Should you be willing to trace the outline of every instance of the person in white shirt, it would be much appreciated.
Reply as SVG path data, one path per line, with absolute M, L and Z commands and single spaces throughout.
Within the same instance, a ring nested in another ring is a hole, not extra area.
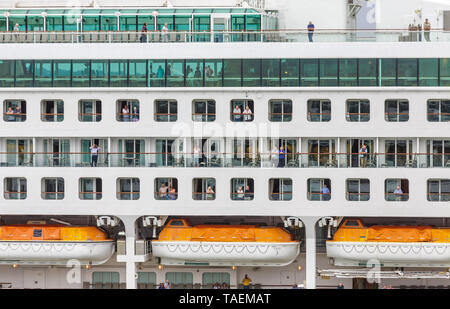
M 233 118 L 235 122 L 240 122 L 241 120 L 241 110 L 238 105 L 236 105 L 234 110 L 233 111 Z
M 244 110 L 242 114 L 244 115 L 244 121 L 251 121 L 252 119 L 252 112 L 249 107 L 248 105 L 247 105 Z
M 279 156 L 279 152 L 278 147 L 274 146 L 272 151 L 271 156 L 272 167 L 276 167 L 278 166 Z
M 165 23 L 162 29 L 162 42 L 169 42 L 168 34 L 169 30 L 168 31 L 167 23 Z
M 165 199 L 167 198 L 168 186 L 167 188 L 163 182 L 159 190 L 159 192 L 160 199 Z
M 199 165 L 200 153 L 200 149 L 198 145 L 195 145 L 194 148 L 193 152 L 194 158 L 194 167 L 198 167 Z
M 100 148 L 95 144 L 94 144 L 90 147 L 91 157 L 91 167 L 97 166 L 98 158 L 98 153 L 101 148 Z
M 19 38 L 19 25 L 20 24 L 16 23 L 14 29 L 14 33 L 15 33 L 14 35 L 16 40 L 20 39 Z
M 122 109 L 122 119 L 124 122 L 128 122 L 130 119 L 130 111 L 128 107 L 128 105 L 125 105 Z
M 237 199 L 239 200 L 243 200 L 244 198 L 244 192 L 242 187 L 239 187 L 237 191 Z

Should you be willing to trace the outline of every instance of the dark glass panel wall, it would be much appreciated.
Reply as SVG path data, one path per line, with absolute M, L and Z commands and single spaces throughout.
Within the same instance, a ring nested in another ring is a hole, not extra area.
M 0 87 L 14 87 L 14 79 L 15 65 L 15 61 L 13 60 L 2 60 L 4 61 L 0 61 Z
M 380 86 L 394 86 L 396 85 L 397 77 L 397 59 L 380 59 L 379 62 L 379 70 L 378 74 L 379 76 Z
M 450 86 L 450 59 L 415 58 L 413 59 L 234 59 L 144 60 L 0 60 L 0 87 L 281 87 L 338 87 L 397 86 Z
M 105 60 L 92 60 L 91 63 L 90 84 L 91 87 L 108 87 L 109 79 L 109 61 Z
M 301 86 L 306 86 L 304 87 L 313 86 L 319 86 L 319 60 L 317 59 L 302 59 L 301 61 L 300 68 L 300 72 L 301 78 L 300 82 Z
M 223 86 L 228 87 L 237 87 L 241 86 L 241 81 L 242 77 L 241 70 L 242 61 L 239 59 L 225 59 L 224 62 L 224 82 Z
M 336 59 L 321 59 L 320 62 L 320 86 L 338 86 L 338 60 Z
M 419 59 L 419 86 L 438 86 L 439 82 L 438 74 L 439 70 L 439 59 Z
M 281 86 L 288 87 L 294 87 L 299 85 L 299 75 L 300 77 L 299 70 L 299 60 L 297 59 L 281 59 Z
M 72 87 L 89 87 L 90 81 L 90 61 L 88 60 L 75 60 L 73 61 L 72 62 Z M 94 74 L 93 78 L 98 78 Z
M 398 59 L 398 86 L 417 86 L 418 76 L 418 74 L 417 59 Z
M 263 59 L 262 62 L 262 86 L 269 87 L 279 87 L 281 79 L 280 78 L 280 60 L 278 59 Z
M 444 59 L 440 59 L 440 86 L 450 86 L 450 58 L 442 58 Z
M 361 86 L 377 86 L 377 59 L 358 59 L 358 85 Z
M 358 84 L 358 63 L 357 59 L 340 59 L 339 62 L 339 85 L 342 86 L 357 86 Z

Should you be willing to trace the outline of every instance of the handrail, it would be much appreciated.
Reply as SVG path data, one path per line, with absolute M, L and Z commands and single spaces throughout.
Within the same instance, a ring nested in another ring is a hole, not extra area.
M 147 155 L 160 154 L 183 155 L 191 155 L 189 154 L 198 155 L 245 155 L 252 156 L 281 154 L 278 152 L 259 152 L 254 152 L 185 152 L 100 152 L 101 154 L 108 155 L 117 155 L 121 154 L 132 155 Z M 450 155 L 450 153 L 403 153 L 399 152 L 395 153 L 386 153 L 378 152 L 380 153 L 368 152 L 345 153 L 329 152 L 325 152 L 321 153 L 315 152 L 286 152 L 280 155 L 288 156 L 299 155 L 315 155 L 319 156 L 340 155 L 371 155 L 375 156 L 384 155 L 412 156 L 423 155 L 436 155 L 434 156 Z M 24 154 L 37 155 L 43 154 L 44 155 L 87 154 L 91 154 L 91 152 L 0 152 L 0 154 L 16 154 L 20 155 Z

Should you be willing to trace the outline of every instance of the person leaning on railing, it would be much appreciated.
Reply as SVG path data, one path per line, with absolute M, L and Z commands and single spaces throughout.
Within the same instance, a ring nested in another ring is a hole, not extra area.
M 142 31 L 140 39 L 140 42 L 143 43 L 147 42 L 147 23 L 144 23 L 143 28 L 142 26 Z
M 426 19 L 423 26 L 424 32 L 424 34 L 425 40 L 429 42 L 430 41 L 430 37 L 431 23 L 427 20 L 429 19 Z
M 313 35 L 315 28 L 314 24 L 310 21 L 307 27 L 308 32 L 308 36 L 309 42 L 313 42 Z

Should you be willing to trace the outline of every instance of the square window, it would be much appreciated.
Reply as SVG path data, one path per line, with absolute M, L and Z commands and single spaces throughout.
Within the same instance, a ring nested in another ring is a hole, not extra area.
M 254 180 L 251 178 L 235 178 L 231 179 L 231 189 L 230 193 L 232 201 L 233 200 L 253 200 L 254 198 Z
M 292 186 L 292 179 L 282 178 L 271 178 L 273 179 L 269 179 L 269 199 L 273 201 L 288 201 L 292 200 L 292 193 L 293 195 Z
M 233 100 L 232 99 L 230 108 L 231 110 L 231 116 L 230 114 L 231 121 L 236 122 L 250 122 L 254 120 L 254 115 L 253 117 L 254 109 L 254 104 L 253 100 Z
M 155 178 L 155 185 L 154 196 L 156 200 L 177 200 L 178 198 L 178 180 L 175 178 Z
M 100 122 L 102 118 L 102 110 L 101 101 L 97 100 L 80 100 L 79 103 L 79 118 L 78 118 L 80 122 Z
M 26 121 L 26 101 L 22 100 L 5 100 L 3 105 L 4 115 L 4 121 L 9 122 L 22 122 Z
M 213 178 L 194 178 L 193 181 L 193 192 L 192 192 L 194 201 L 195 200 L 215 200 L 216 196 L 216 180 Z
M 47 200 L 60 200 L 64 199 L 64 195 L 65 191 L 64 186 L 64 179 L 62 178 L 42 178 L 42 199 Z
M 5 178 L 4 181 L 4 198 L 10 200 L 8 199 L 17 200 L 26 199 L 27 195 L 27 182 L 26 178 Z
M 42 100 L 41 103 L 41 120 L 44 122 L 62 122 L 64 119 L 64 102 L 61 100 Z

